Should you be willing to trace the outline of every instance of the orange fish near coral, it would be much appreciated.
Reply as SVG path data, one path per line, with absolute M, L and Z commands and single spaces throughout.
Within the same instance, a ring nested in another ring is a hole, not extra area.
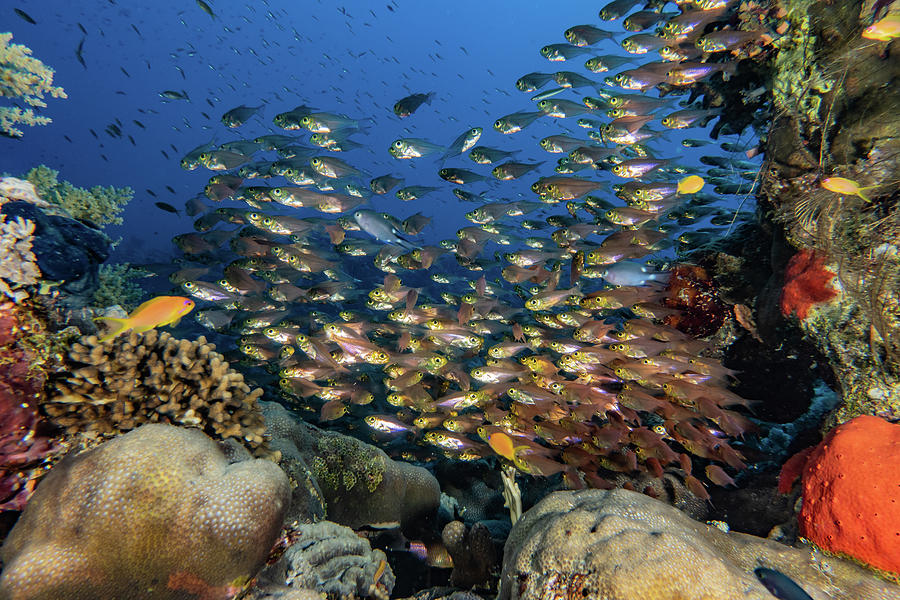
M 99 317 L 95 319 L 109 322 L 114 326 L 112 330 L 99 339 L 101 343 L 113 338 L 126 331 L 131 330 L 141 333 L 159 326 L 174 325 L 194 308 L 195 304 L 190 298 L 175 296 L 159 296 L 143 303 L 130 314 L 128 318 L 123 319 L 108 317 Z

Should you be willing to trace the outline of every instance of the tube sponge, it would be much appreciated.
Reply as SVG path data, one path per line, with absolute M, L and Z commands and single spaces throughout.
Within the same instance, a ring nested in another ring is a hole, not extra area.
M 278 535 L 290 495 L 289 480 L 274 463 L 259 458 L 230 464 L 215 442 L 199 431 L 151 423 L 56 465 L 41 483 L 0 551 L 0 558 L 6 566 L 0 577 L 0 597 L 4 600 L 118 600 L 122 598 L 141 598 L 146 600 L 225 599 L 230 597 L 262 567 Z

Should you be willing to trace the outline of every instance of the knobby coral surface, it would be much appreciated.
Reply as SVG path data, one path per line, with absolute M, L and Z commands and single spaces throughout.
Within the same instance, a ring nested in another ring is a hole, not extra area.
M 12 33 L 0 33 L 0 96 L 23 102 L 30 107 L 6 106 L 0 107 L 0 133 L 15 137 L 23 136 L 23 131 L 16 125 L 46 125 L 52 120 L 47 117 L 38 116 L 31 107 L 46 107 L 45 94 L 57 98 L 67 98 L 66 94 L 61 87 L 53 85 L 54 70 L 46 66 L 38 59 L 33 57 L 31 49 L 23 45 L 12 43 Z
M 516 524 L 506 542 L 499 600 L 563 598 L 604 598 L 615 600 L 769 600 L 773 597 L 752 573 L 758 566 L 780 571 L 798 583 L 812 598 L 840 600 L 895 600 L 900 598 L 900 587 L 883 581 L 851 562 L 740 533 L 727 533 L 705 523 L 695 522 L 677 509 L 639 493 L 618 489 L 553 493 L 530 510 Z
M 41 408 L 58 425 L 71 434 L 79 434 L 89 441 L 108 438 L 146 423 L 159 422 L 199 428 L 215 439 L 234 438 L 256 453 L 266 452 L 263 436 L 265 426 L 258 402 L 263 389 L 251 389 L 244 381 L 243 375 L 231 369 L 220 353 L 202 336 L 195 341 L 174 338 L 169 333 L 152 330 L 142 334 L 131 332 L 102 343 L 94 336 L 83 337 L 71 347 L 64 372 L 53 377 L 51 392 Z
M 199 431 L 152 423 L 58 464 L 44 479 L 0 551 L 5 568 L 0 576 L 0 597 L 4 600 L 119 600 L 123 598 L 143 598 L 147 600 L 225 600 L 233 597 L 263 564 L 278 535 L 289 496 L 289 484 L 283 472 L 270 461 L 259 459 L 230 463 L 215 442 Z

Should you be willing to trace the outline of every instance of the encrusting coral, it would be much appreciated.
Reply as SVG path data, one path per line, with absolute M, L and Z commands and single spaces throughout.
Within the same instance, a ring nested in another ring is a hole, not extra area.
M 5 215 L 0 215 L 0 293 L 18 302 L 28 296 L 27 292 L 19 288 L 25 285 L 33 285 L 39 281 L 41 273 L 36 263 L 36 259 L 32 249 L 33 235 L 35 226 L 33 222 L 20 217 L 7 221 Z
M 140 597 L 146 600 L 224 600 L 234 597 L 264 563 L 278 536 L 289 497 L 288 479 L 274 463 L 260 459 L 230 463 L 217 444 L 199 431 L 160 424 L 149 424 L 72 458 L 62 461 L 45 477 L 0 551 L 5 568 L 0 576 L 0 598 L 7 600 L 115 600 Z
M 142 334 L 131 332 L 100 344 L 96 336 L 83 337 L 71 347 L 63 372 L 56 374 L 51 383 L 52 389 L 42 406 L 43 412 L 70 434 L 79 434 L 88 441 L 108 438 L 150 422 L 160 422 L 199 428 L 215 439 L 234 438 L 258 455 L 267 452 L 264 439 L 265 424 L 257 401 L 264 392 L 259 388 L 252 390 L 244 381 L 243 375 L 231 369 L 220 353 L 202 336 L 195 341 L 174 338 L 168 333 L 151 330 Z
M 797 583 L 813 598 L 830 598 L 834 600 L 900 600 L 900 586 L 891 585 L 852 562 L 741 533 L 725 532 L 709 524 L 694 521 L 679 510 L 643 494 L 621 489 L 555 492 L 524 514 L 514 527 L 506 543 L 498 600 L 533 600 L 548 598 L 606 598 L 623 600 L 769 600 L 773 597 L 753 573 L 759 567 L 777 570 Z
M 124 210 L 124 206 L 132 199 L 134 191 L 129 187 L 117 188 L 110 186 L 94 186 L 89 189 L 77 187 L 67 181 L 60 182 L 58 178 L 59 172 L 44 165 L 41 165 L 30 170 L 26 176 L 27 180 L 33 184 L 39 196 L 44 200 L 63 209 L 73 218 L 87 220 L 97 225 L 121 224 L 122 220 L 118 215 Z
M 55 98 L 67 98 L 66 94 L 61 87 L 53 85 L 54 70 L 48 67 L 31 55 L 32 51 L 24 45 L 11 43 L 12 33 L 0 33 L 0 97 L 19 99 L 31 107 L 47 107 L 43 99 L 46 93 Z M 50 118 L 37 115 L 32 108 L 2 106 L 0 110 L 0 133 L 13 137 L 21 137 L 24 132 L 15 125 L 45 125 L 51 122 Z

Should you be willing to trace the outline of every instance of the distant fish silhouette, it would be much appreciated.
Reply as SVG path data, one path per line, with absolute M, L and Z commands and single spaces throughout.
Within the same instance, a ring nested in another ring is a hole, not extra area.
M 813 600 L 813 598 L 802 589 L 799 585 L 786 575 L 776 570 L 763 567 L 759 567 L 754 570 L 754 574 L 772 595 L 781 600 Z

